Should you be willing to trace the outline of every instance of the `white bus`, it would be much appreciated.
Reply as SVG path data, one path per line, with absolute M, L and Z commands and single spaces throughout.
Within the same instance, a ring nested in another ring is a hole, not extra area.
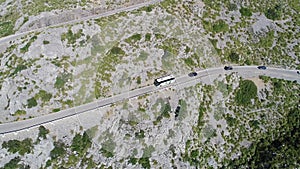
M 175 82 L 175 77 L 172 75 L 167 75 L 169 76 L 162 77 L 154 80 L 154 85 L 160 87 L 160 86 L 164 86 L 172 83 Z

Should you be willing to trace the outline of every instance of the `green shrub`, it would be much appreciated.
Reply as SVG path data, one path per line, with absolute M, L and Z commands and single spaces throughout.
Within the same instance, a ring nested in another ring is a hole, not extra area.
M 134 165 L 137 163 L 138 159 L 133 157 L 131 157 L 128 162 Z
M 10 21 L 6 21 L 4 22 L 0 22 L 0 37 L 2 37 L 10 35 L 14 33 L 15 32 L 14 29 L 14 23 Z
M 54 147 L 51 151 L 50 153 L 50 157 L 53 159 L 56 159 L 60 157 L 60 158 L 64 158 L 62 157 L 66 154 L 65 145 L 62 141 L 57 141 L 55 142 L 54 143 Z
M 15 116 L 19 116 L 27 114 L 26 113 L 26 111 L 24 110 L 18 110 L 12 115 Z
M 17 66 L 14 71 L 10 76 L 16 75 L 17 73 L 22 71 L 23 70 L 27 69 L 27 66 L 25 65 L 17 65 Z
M 55 78 L 57 79 L 56 80 L 54 86 L 55 88 L 60 89 L 64 88 L 66 82 L 72 78 L 72 75 L 69 73 L 64 73 L 59 76 Z
M 32 37 L 29 41 L 24 47 L 20 48 L 20 52 L 23 53 L 28 52 L 28 50 L 31 45 L 37 38 L 36 34 L 35 36 Z
M 231 62 L 238 63 L 239 59 L 239 55 L 237 53 L 233 52 L 232 51 L 229 55 L 229 58 Z
M 237 10 L 237 5 L 232 3 L 229 3 L 228 8 L 229 11 L 233 11 Z
M 19 152 L 19 154 L 23 156 L 24 154 L 29 153 L 32 151 L 33 147 L 32 139 L 31 138 L 27 138 L 21 141 L 17 140 L 9 140 L 8 142 L 4 141 L 2 145 L 2 148 L 7 148 L 9 152 L 14 153 Z
M 61 36 L 61 41 L 68 40 L 68 44 L 75 44 L 77 39 L 78 39 L 85 34 L 81 33 L 84 31 L 81 29 L 76 33 L 74 35 L 71 29 L 69 29 L 67 33 L 63 33 Z
M 142 37 L 141 34 L 135 34 L 130 37 L 124 40 L 125 42 L 129 43 L 133 43 L 141 40 Z
M 117 55 L 124 55 L 125 53 L 122 49 L 116 46 L 112 47 L 112 49 L 110 50 L 110 54 Z
M 135 133 L 135 137 L 139 139 L 141 139 L 145 137 L 145 133 L 144 135 L 145 132 L 143 130 L 139 130 L 141 131 Z
M 241 9 L 239 10 L 242 16 L 248 17 L 252 16 L 252 14 L 251 10 L 247 8 L 241 7 Z
M 35 98 L 34 97 L 27 100 L 27 107 L 30 108 L 37 106 L 37 102 Z
M 49 129 L 47 129 L 43 126 L 39 126 L 39 129 L 38 138 L 41 138 L 46 139 L 46 135 L 49 133 Z
M 149 157 L 142 157 L 144 158 L 140 158 L 138 162 L 139 162 L 140 165 L 142 165 L 142 167 L 146 169 L 150 169 L 151 167 L 149 159 Z
M 139 75 L 137 78 L 137 84 L 141 84 L 141 77 Z
M 51 111 L 56 112 L 60 111 L 60 108 L 56 108 Z
M 194 67 L 198 65 L 194 62 L 193 58 L 189 57 L 187 58 L 183 58 L 185 64 L 190 67 Z
M 230 126 L 231 127 L 235 125 L 237 122 L 236 118 L 234 118 L 230 115 L 228 113 L 225 117 L 226 121 L 229 127 Z
M 22 167 L 20 166 L 22 165 L 18 164 L 21 160 L 19 156 L 16 157 L 12 159 L 7 163 L 4 165 L 3 169 L 18 169 Z
M 161 111 L 161 115 L 166 118 L 170 118 L 170 114 L 169 114 L 171 111 L 171 107 L 169 103 L 166 103 L 163 107 L 162 105 Z
M 145 41 L 150 41 L 151 37 L 151 34 L 149 33 L 148 32 L 145 36 Z
M 49 41 L 45 40 L 43 42 L 44 45 L 51 43 Z
M 36 99 L 40 99 L 44 102 L 46 102 L 50 101 L 51 97 L 52 99 L 52 94 L 51 93 L 47 93 L 45 90 L 40 90 L 39 93 L 38 92 L 35 96 Z
M 257 94 L 257 87 L 253 81 L 249 80 L 242 80 L 239 85 L 239 89 L 237 91 L 235 96 L 235 100 L 238 105 L 241 105 L 246 106 L 251 103 L 251 99 L 252 99 L 256 98 Z
M 269 19 L 273 20 L 277 20 L 281 18 L 281 7 L 280 5 L 276 5 L 274 8 L 270 8 L 265 12 L 265 16 Z
M 79 156 L 83 156 L 91 146 L 92 144 L 91 140 L 87 133 L 85 132 L 84 131 L 83 135 L 77 133 L 74 137 L 72 141 L 71 149 L 72 151 L 76 151 L 79 155 Z

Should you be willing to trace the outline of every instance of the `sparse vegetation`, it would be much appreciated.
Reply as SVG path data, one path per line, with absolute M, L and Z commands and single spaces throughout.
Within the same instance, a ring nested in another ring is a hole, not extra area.
M 77 39 L 78 39 L 82 36 L 84 36 L 83 31 L 81 28 L 77 33 L 76 31 L 75 35 L 70 28 L 67 33 L 63 33 L 61 36 L 61 41 L 63 41 L 67 40 L 67 44 L 69 45 L 73 45 L 75 44 Z
M 18 110 L 12 115 L 17 116 L 21 116 L 26 114 L 26 111 L 24 110 Z
M 229 29 L 228 23 L 227 25 L 226 22 L 223 20 L 219 20 L 215 22 L 212 27 L 213 29 L 213 31 L 214 33 L 227 32 Z
M 105 157 L 110 158 L 114 156 L 114 151 L 116 144 L 112 139 L 108 139 L 108 140 L 103 143 L 102 143 L 100 151 L 101 151 L 101 152 Z
M 30 39 L 26 45 L 24 47 L 20 48 L 20 52 L 23 53 L 24 53 L 28 52 L 29 48 L 33 42 L 37 39 L 37 37 L 35 34 L 34 36 L 30 38 Z

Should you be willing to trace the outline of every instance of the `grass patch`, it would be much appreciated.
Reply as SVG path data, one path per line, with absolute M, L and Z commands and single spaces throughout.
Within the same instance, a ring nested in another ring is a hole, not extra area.
M 151 145 L 146 147 L 143 149 L 143 156 L 141 157 L 151 157 L 153 152 L 155 151 L 155 148 Z
M 274 30 L 272 30 L 268 32 L 265 37 L 260 38 L 260 41 L 258 45 L 262 47 L 263 48 L 270 48 L 272 47 L 275 35 L 273 34 L 275 33 Z
M 64 88 L 67 81 L 68 81 L 72 78 L 72 74 L 68 73 L 64 73 L 62 74 L 57 77 L 56 76 L 56 80 L 54 86 L 55 88 L 60 89 Z
M 101 144 L 101 148 L 102 147 L 100 150 L 103 155 L 108 158 L 110 158 L 114 156 L 114 151 L 116 144 L 112 139 L 110 139 Z
M 170 118 L 171 107 L 169 103 L 165 103 L 167 104 L 163 105 L 160 112 L 162 116 L 166 118 Z
M 144 51 L 141 51 L 138 58 L 137 57 L 136 61 L 143 61 L 147 60 L 147 59 L 149 55 L 150 54 Z
M 5 22 L 1 22 L 0 25 L 0 37 L 4 37 L 12 34 L 16 31 L 12 30 L 14 29 L 14 23 L 10 21 L 3 21 Z
M 215 22 L 212 26 L 213 31 L 214 33 L 227 32 L 229 29 L 228 23 L 227 25 L 226 22 L 223 20 L 219 20 Z
M 204 138 L 205 136 L 208 140 L 209 139 L 213 137 L 217 136 L 216 132 L 216 128 L 215 130 L 211 125 L 208 125 L 204 127 L 203 132 Z
M 98 66 L 97 70 L 95 86 L 94 90 L 96 99 L 102 96 L 105 96 L 108 91 L 109 91 L 110 87 L 111 86 L 103 86 L 101 82 L 104 81 L 105 81 L 108 83 L 112 83 L 111 78 L 111 74 L 110 72 L 116 71 L 116 68 L 115 68 L 117 64 L 121 63 L 123 56 L 124 58 L 125 53 L 121 48 L 116 45 L 117 46 L 115 46 L 111 48 L 100 62 L 98 62 Z
M 193 68 L 200 66 L 199 58 L 198 55 L 194 54 L 192 55 L 190 56 L 192 57 L 184 58 L 183 59 L 184 62 L 188 67 Z
M 94 138 L 98 130 L 98 126 L 97 125 L 91 128 L 86 131 L 87 135 L 91 138 Z

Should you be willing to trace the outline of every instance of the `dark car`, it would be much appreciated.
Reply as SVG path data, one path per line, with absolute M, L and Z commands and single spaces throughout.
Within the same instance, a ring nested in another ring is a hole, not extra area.
M 233 69 L 232 66 L 226 66 L 225 65 L 224 70 L 232 70 Z
M 193 77 L 198 75 L 197 74 L 196 72 L 192 72 L 188 74 L 189 77 Z
M 264 70 L 268 68 L 265 66 L 259 66 L 256 68 Z
M 179 114 L 181 107 L 179 106 L 177 106 L 175 112 L 175 117 L 176 119 L 179 115 Z

